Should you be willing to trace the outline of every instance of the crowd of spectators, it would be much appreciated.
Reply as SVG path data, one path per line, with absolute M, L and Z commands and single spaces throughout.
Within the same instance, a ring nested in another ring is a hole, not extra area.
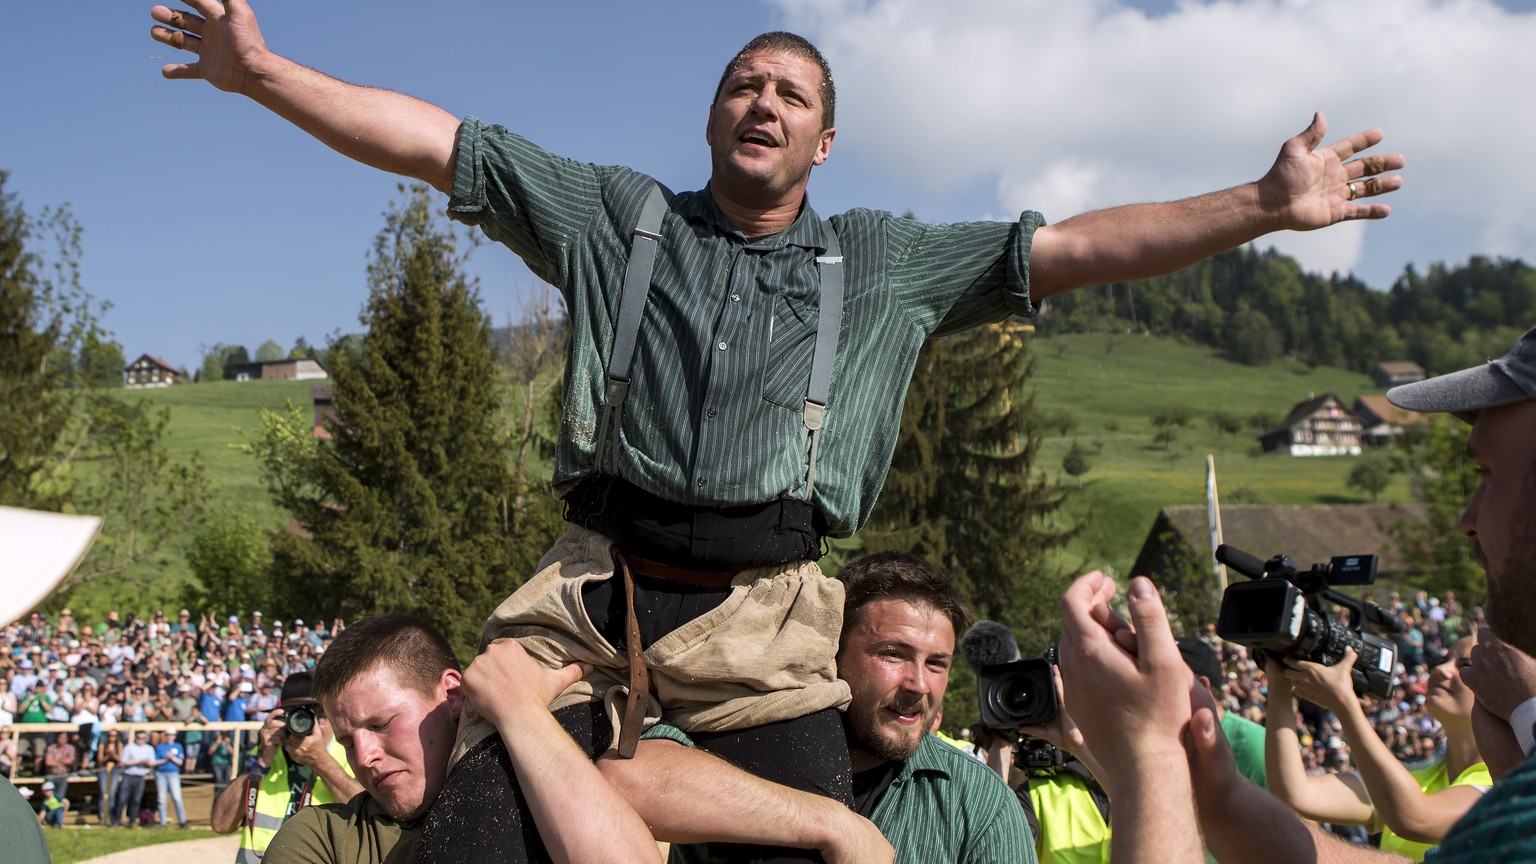
M 236 759 L 233 736 L 223 731 L 201 731 L 198 725 L 219 721 L 262 721 L 276 708 L 285 676 L 311 668 L 343 623 L 302 620 L 264 622 L 259 610 L 247 616 L 200 614 L 195 620 L 188 609 L 144 617 L 112 611 L 97 623 L 78 621 L 68 608 L 53 617 L 37 613 L 0 629 L 0 774 L 9 777 L 44 777 L 65 800 L 71 776 L 95 776 L 104 791 L 98 809 L 105 817 L 111 791 L 130 770 L 121 764 L 123 747 L 132 745 L 132 737 L 113 729 L 119 723 L 168 722 L 192 726 L 164 739 L 182 748 L 184 772 L 212 774 L 216 787 L 228 784 Z M 28 732 L 27 725 L 38 723 L 69 723 L 73 731 Z

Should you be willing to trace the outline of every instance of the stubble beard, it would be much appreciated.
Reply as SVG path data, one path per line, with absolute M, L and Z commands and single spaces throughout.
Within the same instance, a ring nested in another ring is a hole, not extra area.
M 920 722 L 912 727 L 902 727 L 895 724 L 881 722 L 881 714 L 887 707 L 905 711 L 915 706 L 900 705 L 892 700 L 883 701 L 871 714 L 856 719 L 856 725 L 851 730 L 855 746 L 869 754 L 885 761 L 905 761 L 916 753 L 937 714 L 936 705 L 924 701 L 917 709 L 920 713 Z
M 1500 560 L 1491 560 L 1479 542 L 1474 542 L 1474 558 L 1484 570 L 1488 596 L 1485 612 L 1488 623 L 1501 640 L 1530 655 L 1536 655 L 1536 505 L 1536 466 L 1532 466 L 1525 476 L 1519 497 L 1522 504 L 1520 518 L 1512 528 L 1513 540 Z

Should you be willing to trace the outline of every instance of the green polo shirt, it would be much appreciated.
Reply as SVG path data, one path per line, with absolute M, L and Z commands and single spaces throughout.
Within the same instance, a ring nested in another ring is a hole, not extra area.
M 620 434 L 620 460 L 606 469 L 658 497 L 687 505 L 721 507 L 761 504 L 785 494 L 804 498 L 809 451 L 802 417 L 817 326 L 820 280 L 814 256 L 824 251 L 821 219 L 807 203 L 788 230 L 749 240 L 731 226 L 706 190 L 676 194 L 665 217 Z M 928 225 L 883 212 L 856 210 L 832 217 L 845 259 L 846 299 L 828 410 L 817 455 L 815 500 L 834 536 L 850 535 L 866 520 L 890 465 L 906 388 L 922 344 L 929 335 L 1033 313 L 1028 290 L 1029 245 L 1042 217 L 1030 210 L 1016 222 Z M 460 126 L 450 217 L 480 229 L 521 256 L 532 272 L 562 292 L 571 324 L 565 403 L 553 477 L 561 494 L 595 469 L 604 381 L 631 238 L 641 205 L 656 181 L 629 168 L 586 164 L 554 156 L 509 131 L 469 117 Z

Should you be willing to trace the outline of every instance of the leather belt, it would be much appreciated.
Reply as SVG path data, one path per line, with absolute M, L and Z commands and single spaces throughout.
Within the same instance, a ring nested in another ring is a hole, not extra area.
M 741 570 L 707 570 L 683 568 L 669 565 L 631 554 L 627 556 L 628 563 L 633 572 L 642 576 L 695 586 L 713 588 L 728 588 Z

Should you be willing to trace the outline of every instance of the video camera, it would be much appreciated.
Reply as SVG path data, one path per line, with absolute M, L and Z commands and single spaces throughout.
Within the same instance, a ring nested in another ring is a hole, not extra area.
M 1310 661 L 1332 666 L 1342 661 L 1346 647 L 1357 653 L 1350 673 L 1356 694 L 1389 697 L 1395 684 L 1397 653 L 1395 642 L 1381 634 L 1399 632 L 1403 627 L 1393 614 L 1375 605 L 1333 590 L 1330 586 L 1373 584 L 1377 562 L 1375 555 L 1340 556 L 1304 571 L 1282 554 L 1265 561 L 1225 543 L 1216 549 L 1215 559 L 1255 581 L 1231 584 L 1224 593 L 1217 621 L 1217 634 L 1227 641 L 1264 650 L 1273 656 Z M 1351 613 L 1346 622 L 1335 621 L 1324 601 L 1347 608 Z
M 1056 648 L 1050 648 L 1043 656 L 981 667 L 977 672 L 980 721 L 989 728 L 1001 729 L 1043 725 L 1054 718 L 1059 708 L 1053 672 L 1056 661 Z

